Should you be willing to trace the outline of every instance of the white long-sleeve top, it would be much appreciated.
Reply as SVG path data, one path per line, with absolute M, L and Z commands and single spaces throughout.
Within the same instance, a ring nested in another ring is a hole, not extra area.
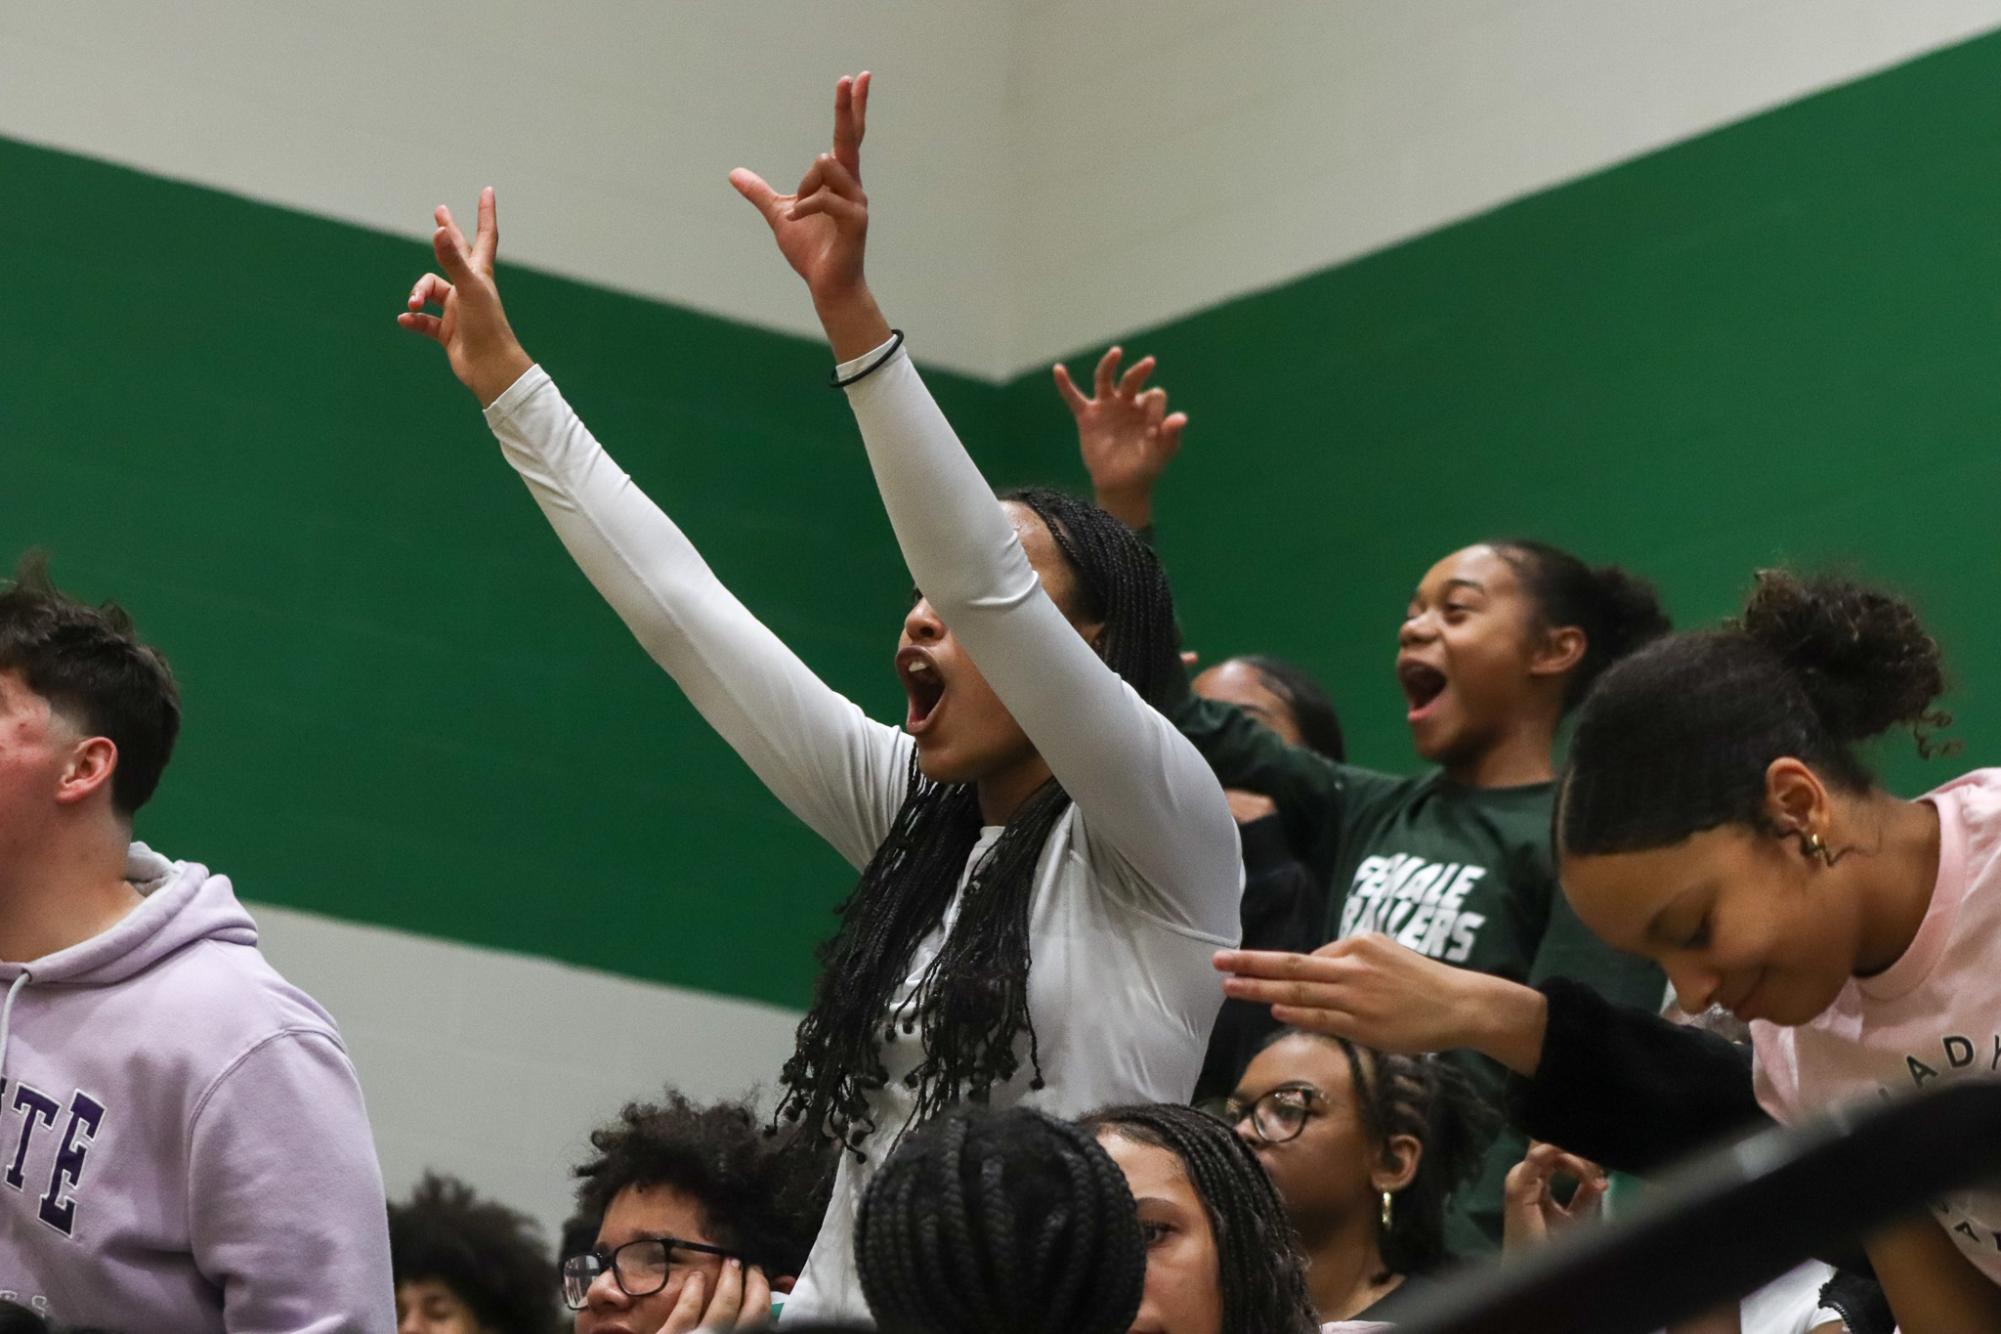
M 1007 518 L 903 352 L 847 392 L 909 571 L 1074 800 L 1050 833 L 1037 862 L 1030 912 L 1030 1005 L 1046 1087 L 1031 1091 L 1025 1051 L 1021 1074 L 992 1093 L 993 1105 L 1029 1104 L 1063 1116 L 1118 1102 L 1185 1100 L 1192 1088 L 1222 995 L 1209 955 L 1238 941 L 1241 868 L 1236 831 L 1219 784 L 1195 748 L 1104 663 L 1043 591 Z M 905 797 L 913 741 L 899 728 L 876 723 L 822 682 L 723 587 L 679 529 L 611 461 L 538 366 L 485 410 L 490 427 L 573 558 L 649 652 L 778 798 L 858 869 L 871 859 Z M 843 1153 L 827 1218 L 786 1312 L 789 1319 L 867 1317 L 853 1258 L 853 1225 L 862 1193 L 888 1146 L 913 1117 L 915 1096 L 901 1081 L 921 1061 L 916 1042 L 885 1047 L 886 1086 L 870 1096 L 875 1130 L 865 1160 Z M 915 952 L 894 1010 L 907 1001 L 957 918 L 958 899 Z M 967 862 L 969 871 L 1002 831 L 985 829 Z

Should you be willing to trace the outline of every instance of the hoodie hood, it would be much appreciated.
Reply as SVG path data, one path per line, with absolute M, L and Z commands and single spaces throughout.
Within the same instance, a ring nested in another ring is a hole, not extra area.
M 141 905 L 109 929 L 75 945 L 36 960 L 0 962 L 0 984 L 15 984 L 25 977 L 32 984 L 106 985 L 125 981 L 192 943 L 206 939 L 255 946 L 257 934 L 254 922 L 234 894 L 229 880 L 196 863 L 171 861 L 143 844 L 134 842 L 128 853 L 125 877 L 144 897 Z

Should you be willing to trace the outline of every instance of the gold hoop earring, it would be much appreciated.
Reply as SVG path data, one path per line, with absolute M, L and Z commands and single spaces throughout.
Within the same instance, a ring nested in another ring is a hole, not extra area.
M 1383 1191 L 1381 1195 L 1381 1203 L 1379 1215 L 1382 1230 L 1386 1233 L 1393 1228 L 1393 1195 L 1387 1191 Z
M 1819 834 L 1803 831 L 1802 842 L 1803 851 L 1810 857 L 1817 857 L 1826 865 L 1831 867 L 1834 860 L 1826 843 Z

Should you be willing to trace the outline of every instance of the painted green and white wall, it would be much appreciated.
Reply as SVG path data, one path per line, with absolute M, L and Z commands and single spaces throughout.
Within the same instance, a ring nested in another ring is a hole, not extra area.
M 1393 769 L 1409 763 L 1388 662 L 1395 619 L 1414 577 L 1441 549 L 1497 531 L 1538 533 L 1654 574 L 1687 621 L 1726 612 L 1750 569 L 1783 558 L 1853 561 L 1916 592 L 1949 646 L 1970 759 L 2000 756 L 1990 523 L 1999 499 L 2001 248 L 2001 3 L 1393 3 L 809 3 L 699 5 L 15 3 L 0 16 L 0 554 L 40 544 L 78 592 L 123 599 L 178 665 L 189 705 L 182 752 L 141 837 L 234 875 L 277 963 L 334 1010 L 360 1065 L 392 1190 L 429 1165 L 456 1171 L 553 1224 L 588 1125 L 667 1081 L 706 1096 L 772 1081 L 849 873 L 771 801 L 641 654 L 563 556 L 434 351 L 390 322 L 426 255 L 429 207 L 498 186 L 513 319 L 602 437 L 762 616 L 839 687 L 885 718 L 902 707 L 887 659 L 907 585 L 797 285 L 723 175 L 743 163 L 783 179 L 823 142 L 831 78 L 867 63 L 881 75 L 868 158 L 876 284 L 995 480 L 1078 479 L 1044 366 L 1118 338 L 1162 356 L 1162 381 L 1195 419 L 1160 515 L 1192 645 L 1211 656 L 1258 647 L 1309 662 L 1334 686 L 1359 758 Z M 1914 791 L 1929 771 L 1895 758 L 1891 777 Z

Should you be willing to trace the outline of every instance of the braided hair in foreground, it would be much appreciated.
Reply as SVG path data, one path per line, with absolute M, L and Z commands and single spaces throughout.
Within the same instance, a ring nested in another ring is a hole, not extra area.
M 1071 1334 L 1125 1334 L 1141 1305 L 1147 1255 L 1134 1203 L 1122 1172 L 1089 1132 L 1031 1109 L 963 1107 L 935 1119 L 900 1142 L 867 1189 L 857 1219 L 856 1256 L 864 1294 L 884 1334 L 1024 1334 L 1051 1329 Z
M 1320 1325 L 1308 1291 L 1300 1245 L 1277 1192 L 1252 1149 L 1226 1123 L 1193 1108 L 1169 1104 L 1117 1106 L 1082 1117 L 1079 1124 L 1094 1134 L 1113 1134 L 1134 1143 L 1163 1148 L 1178 1157 L 1209 1218 L 1217 1251 L 1223 1318 L 1221 1334 L 1315 1334 Z
M 908 795 L 852 895 L 841 907 L 839 931 L 819 952 L 823 967 L 812 1006 L 798 1028 L 795 1052 L 784 1068 L 779 1116 L 802 1123 L 802 1142 L 828 1132 L 859 1154 L 874 1125 L 865 1100 L 887 1080 L 880 1045 L 915 1040 L 922 1044 L 923 1059 L 904 1081 L 916 1092 L 916 1119 L 922 1120 L 964 1099 L 980 1102 L 1021 1073 L 1023 1036 L 1034 1087 L 1041 1087 L 1039 1052 L 1028 1005 L 1029 911 L 1036 867 L 1045 842 L 1072 802 L 1053 779 L 1023 803 L 968 877 L 954 928 L 921 978 L 912 1003 L 890 1014 L 918 944 L 937 926 L 957 890 L 982 826 L 975 785 L 934 783 L 919 774 L 913 757 Z M 1107 664 L 1150 704 L 1160 705 L 1180 678 L 1171 596 L 1155 554 L 1119 521 L 1096 507 L 1061 492 L 1037 488 L 1013 492 L 1002 498 L 1029 508 L 1046 526 L 1074 576 L 1074 604 L 1063 609 L 1077 624 L 1101 626 L 1094 647 Z

